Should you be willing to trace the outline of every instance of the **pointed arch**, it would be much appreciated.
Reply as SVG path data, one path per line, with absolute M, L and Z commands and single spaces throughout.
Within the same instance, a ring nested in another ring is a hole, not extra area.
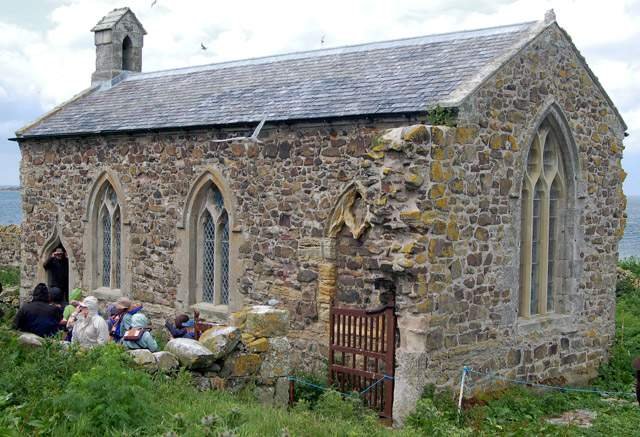
M 85 228 L 85 244 L 87 259 L 85 270 L 85 276 L 90 289 L 105 298 L 117 297 L 128 293 L 130 289 L 130 275 L 128 271 L 128 251 L 129 219 L 125 193 L 115 173 L 105 169 L 100 172 L 95 179 L 88 194 L 84 220 L 87 224 Z
M 576 142 L 573 136 L 567 117 L 561 107 L 552 95 L 544 101 L 538 110 L 532 122 L 524 135 L 524 141 L 525 147 L 522 151 L 524 158 L 521 163 L 525 165 L 531 149 L 534 146 L 536 137 L 540 131 L 541 127 L 545 121 L 554 131 L 559 138 L 565 166 L 568 172 L 572 175 L 571 185 L 566 188 L 574 191 L 573 196 L 580 198 L 585 197 L 585 191 L 584 174 L 583 170 L 584 166 L 580 158 L 579 150 Z M 517 191 L 522 188 L 515 183 L 513 188 Z M 515 192 L 513 197 L 518 197 L 519 193 Z
M 208 167 L 191 184 L 181 216 L 178 221 L 180 247 L 177 261 L 181 268 L 182 273 L 178 295 L 178 301 L 185 307 L 195 307 L 211 318 L 224 318 L 229 311 L 240 306 L 240 297 L 236 290 L 237 283 L 240 273 L 238 264 L 233 262 L 237 257 L 241 237 L 235 218 L 235 199 L 225 180 L 217 169 Z
M 131 71 L 133 70 L 133 66 L 134 62 L 133 57 L 133 50 L 131 38 L 127 34 L 122 43 L 122 70 Z
M 126 194 L 115 173 L 108 169 L 103 169 L 96 176 L 85 201 L 85 214 L 83 218 L 84 222 L 88 222 L 92 213 L 92 205 L 95 205 L 96 201 L 96 197 L 100 194 L 100 190 L 104 188 L 106 181 L 110 184 L 117 196 L 119 202 L 121 219 L 124 224 L 129 224 L 129 216 L 126 201 Z
M 195 203 L 198 199 L 198 195 L 202 193 L 203 187 L 210 183 L 216 186 L 221 195 L 224 200 L 227 210 L 230 215 L 232 229 L 239 224 L 234 223 L 232 212 L 236 210 L 236 200 L 225 179 L 220 171 L 214 167 L 207 167 L 194 181 L 190 186 L 181 215 L 176 226 L 180 229 L 186 228 L 190 211 L 192 211 Z
M 522 180 L 520 186 L 520 217 L 519 296 L 518 315 L 525 318 L 552 312 L 568 312 L 570 299 L 575 289 L 576 270 L 580 264 L 575 255 L 578 236 L 577 221 L 581 214 L 581 207 L 578 201 L 581 169 L 577 147 L 561 108 L 554 100 L 550 98 L 537 114 L 527 146 L 522 152 Z
M 370 224 L 368 207 L 365 202 L 366 197 L 365 194 L 366 190 L 362 184 L 358 182 L 352 182 L 343 191 L 336 201 L 329 217 L 325 230 L 325 235 L 330 238 L 335 238 L 345 224 L 348 227 L 355 239 L 359 238 Z
M 73 248 L 64 236 L 61 227 L 56 220 L 48 239 L 45 242 L 38 255 L 38 264 L 36 272 L 36 281 L 49 284 L 49 280 L 47 272 L 44 267 L 45 262 L 49 259 L 54 250 L 61 245 L 62 245 L 66 252 L 69 262 L 69 290 L 79 285 L 76 270 L 77 266 Z

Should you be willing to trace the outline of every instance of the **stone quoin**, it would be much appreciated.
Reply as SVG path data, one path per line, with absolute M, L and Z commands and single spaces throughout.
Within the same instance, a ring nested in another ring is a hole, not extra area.
M 453 386 L 465 365 L 531 381 L 583 381 L 595 375 L 613 339 L 617 250 L 625 225 L 622 159 L 625 123 L 582 56 L 551 13 L 544 21 L 155 72 L 141 72 L 144 29 L 129 8 L 111 11 L 94 29 L 97 59 L 91 87 L 15 134 L 22 154 L 23 217 L 21 258 L 23 299 L 43 276 L 39 266 L 58 242 L 65 246 L 70 258 L 70 288 L 81 287 L 106 300 L 125 295 L 143 302 L 155 325 L 176 312 L 198 309 L 205 318 L 234 324 L 236 319 L 259 332 L 287 332 L 287 341 L 262 341 L 253 350 L 287 357 L 286 370 L 326 371 L 329 308 L 333 299 L 339 305 L 370 309 L 394 301 L 397 318 L 394 417 L 400 421 L 412 410 L 425 385 Z M 260 326 L 242 312 L 245 307 L 270 304 L 279 310 Z M 229 372 L 242 373 L 260 365 L 259 356 L 232 362 Z M 256 139 L 250 136 L 260 121 L 266 120 Z M 384 289 L 375 286 L 381 279 L 392 285 Z

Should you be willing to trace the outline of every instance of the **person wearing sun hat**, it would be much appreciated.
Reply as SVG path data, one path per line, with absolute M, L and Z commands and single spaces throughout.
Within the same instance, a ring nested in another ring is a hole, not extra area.
M 83 301 L 79 303 L 77 310 L 70 317 L 67 324 L 72 326 L 72 343 L 77 343 L 83 347 L 89 348 L 109 342 L 109 330 L 106 322 L 98 313 L 98 301 L 96 297 L 92 296 L 87 296 Z
M 142 310 L 142 305 L 136 305 L 127 296 L 122 296 L 112 305 L 113 312 L 109 317 L 109 332 L 112 339 L 117 342 L 120 342 L 125 332 L 131 328 L 131 321 L 133 316 Z

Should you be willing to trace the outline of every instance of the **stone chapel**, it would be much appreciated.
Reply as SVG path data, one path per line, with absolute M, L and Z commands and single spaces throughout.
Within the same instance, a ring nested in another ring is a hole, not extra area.
M 567 383 L 588 380 L 606 358 L 614 335 L 616 262 L 625 220 L 621 161 L 626 124 L 585 60 L 550 11 L 542 21 L 142 73 L 144 27 L 128 7 L 111 11 L 93 28 L 97 61 L 89 88 L 15 133 L 22 155 L 22 295 L 25 299 L 36 282 L 46 280 L 42 263 L 56 246 L 63 245 L 70 258 L 70 287 L 80 287 L 108 302 L 124 294 L 142 302 L 157 325 L 177 311 L 199 310 L 207 319 L 223 321 L 249 304 L 269 304 L 289 311 L 290 356 L 295 367 L 318 371 L 326 364 L 330 305 L 362 309 L 394 304 L 396 316 L 394 414 L 400 417 L 410 411 L 426 383 L 453 385 L 464 365 L 538 382 L 562 377 Z

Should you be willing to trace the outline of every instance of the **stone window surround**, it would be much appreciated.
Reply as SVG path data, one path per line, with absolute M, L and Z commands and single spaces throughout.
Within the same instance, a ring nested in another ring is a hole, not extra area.
M 514 268 L 518 276 L 518 292 L 514 294 L 518 299 L 515 307 L 518 314 L 518 324 L 525 326 L 531 325 L 531 320 L 546 320 L 555 323 L 578 311 L 584 298 L 578 292 L 578 279 L 581 275 L 583 262 L 581 252 L 584 236 L 578 224 L 583 211 L 586 188 L 581 170 L 582 166 L 577 147 L 566 118 L 560 106 L 551 95 L 543 104 L 526 135 L 528 147 L 522 151 L 524 157 L 527 157 L 541 126 L 546 123 L 556 136 L 565 171 L 564 184 L 564 222 L 560 221 L 558 228 L 563 230 L 562 241 L 555 241 L 560 250 L 556 268 L 557 272 L 556 280 L 555 313 L 544 313 L 531 316 L 528 311 L 530 303 L 522 295 L 523 272 L 521 266 L 523 243 L 526 247 L 522 226 L 522 214 L 526 212 L 523 202 L 522 192 L 525 183 L 527 160 L 521 159 L 522 170 L 519 187 L 516 183 L 510 195 L 512 199 L 517 199 L 517 209 L 520 215 L 514 222 L 520 224 L 517 228 L 517 235 L 520 253 L 514 259 Z
M 239 248 L 243 240 L 241 225 L 238 221 L 235 214 L 237 202 L 220 170 L 212 166 L 206 166 L 191 185 L 186 198 L 182 214 L 178 221 L 177 228 L 177 239 L 179 243 L 176 258 L 177 269 L 182 272 L 178 289 L 176 306 L 183 311 L 196 310 L 200 312 L 205 319 L 225 321 L 231 312 L 239 310 L 242 306 L 242 297 L 238 290 L 236 285 L 242 274 L 242 264 L 238 262 L 239 258 Z M 197 284 L 198 266 L 197 262 L 199 246 L 196 239 L 197 230 L 200 223 L 200 215 L 203 196 L 211 185 L 215 186 L 222 195 L 229 224 L 229 305 L 199 302 Z
M 87 258 L 84 271 L 85 284 L 96 297 L 109 301 L 115 300 L 119 297 L 129 294 L 131 289 L 131 277 L 128 266 L 130 220 L 126 203 L 126 195 L 115 173 L 108 169 L 103 169 L 95 179 L 86 202 L 87 207 L 83 221 L 85 222 L 84 245 Z M 121 229 L 120 240 L 121 246 L 120 261 L 121 275 L 120 279 L 121 285 L 120 289 L 101 286 L 98 280 L 98 273 L 101 268 L 100 257 L 101 244 L 98 238 L 102 205 L 102 197 L 109 184 L 116 194 L 120 213 Z

